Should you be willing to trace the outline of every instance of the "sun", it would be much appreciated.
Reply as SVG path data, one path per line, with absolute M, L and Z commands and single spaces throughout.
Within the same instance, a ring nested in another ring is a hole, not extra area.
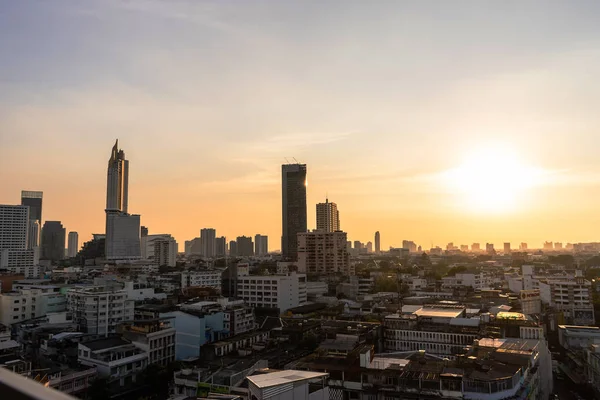
M 492 147 L 472 153 L 460 166 L 447 172 L 444 177 L 452 193 L 456 194 L 460 203 L 460 207 L 472 212 L 501 213 L 511 211 L 519 207 L 525 193 L 539 182 L 541 175 L 540 170 L 520 162 L 516 154 L 505 149 Z

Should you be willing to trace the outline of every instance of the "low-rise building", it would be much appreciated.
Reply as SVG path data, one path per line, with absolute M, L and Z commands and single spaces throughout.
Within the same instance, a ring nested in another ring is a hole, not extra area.
M 600 344 L 600 328 L 593 326 L 584 326 L 562 325 L 558 325 L 559 342 L 562 347 L 566 349 L 586 349 L 595 344 Z
M 47 314 L 65 311 L 67 306 L 67 302 L 65 296 L 57 292 L 58 288 L 51 286 L 42 286 L 32 288 L 22 289 L 0 294 L 0 323 L 8 326 L 17 323 L 34 318 L 40 317 Z
M 108 386 L 127 386 L 137 381 L 138 375 L 148 366 L 148 353 L 140 349 L 130 342 L 117 337 L 111 337 L 80 343 L 78 346 L 78 360 L 79 364 L 91 367 L 95 367 L 99 376 L 108 379 Z
M 330 374 L 306 371 L 285 370 L 247 376 L 249 399 L 264 400 L 293 400 L 297 399 L 318 400 L 327 400 L 330 398 L 329 389 L 326 382 Z
M 209 287 L 219 291 L 221 290 L 221 281 L 222 271 L 210 269 L 206 269 L 202 270 L 189 270 L 185 272 L 181 273 L 181 288 L 192 287 Z

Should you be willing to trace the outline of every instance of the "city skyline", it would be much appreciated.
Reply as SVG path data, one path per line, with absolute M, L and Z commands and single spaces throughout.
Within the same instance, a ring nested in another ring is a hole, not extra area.
M 549 240 L 568 243 L 596 241 L 596 198 L 600 197 L 600 166 L 594 151 L 598 144 L 596 108 L 599 99 L 591 73 L 600 63 L 600 31 L 593 17 L 600 11 L 598 3 L 549 5 L 521 4 L 518 16 L 508 4 L 438 5 L 435 13 L 427 4 L 397 5 L 348 3 L 343 14 L 336 7 L 288 4 L 240 5 L 181 2 L 168 8 L 159 0 L 141 3 L 93 2 L 75 6 L 61 1 L 29 7 L 25 1 L 8 5 L 0 16 L 0 36 L 14 39 L 0 42 L 4 54 L 13 54 L 0 73 L 0 166 L 7 171 L 2 180 L 2 203 L 19 204 L 19 192 L 31 189 L 44 191 L 44 219 L 62 221 L 66 228 L 80 233 L 82 242 L 104 230 L 105 170 L 107 144 L 118 137 L 126 145 L 128 158 L 136 164 L 129 205 L 154 232 L 171 232 L 180 244 L 196 236 L 198 228 L 212 225 L 228 238 L 258 231 L 271 237 L 271 251 L 280 248 L 280 165 L 292 156 L 310 167 L 307 207 L 310 211 L 327 193 L 343 209 L 344 229 L 351 240 L 369 241 L 380 230 L 383 250 L 409 239 L 427 247 L 449 243 L 526 242 L 534 249 Z M 316 228 L 313 212 L 308 212 L 308 229 Z M 306 21 L 313 27 L 307 36 Z

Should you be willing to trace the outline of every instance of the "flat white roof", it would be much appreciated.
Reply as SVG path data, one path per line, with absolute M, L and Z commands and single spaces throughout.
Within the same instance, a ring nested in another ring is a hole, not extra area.
M 248 376 L 247 379 L 259 388 L 265 388 L 285 384 L 318 378 L 325 378 L 330 375 L 327 373 L 318 373 L 309 371 L 289 370 L 284 370 L 270 373 L 251 376 Z
M 465 309 L 441 308 L 422 308 L 422 309 L 415 311 L 414 314 L 420 317 L 436 317 L 453 318 L 457 318 Z

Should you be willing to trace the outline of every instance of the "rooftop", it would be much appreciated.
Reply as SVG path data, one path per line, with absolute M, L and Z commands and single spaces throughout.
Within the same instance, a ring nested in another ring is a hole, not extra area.
M 103 350 L 111 348 L 130 344 L 130 342 L 124 340 L 119 337 L 110 337 L 81 343 L 81 345 L 86 347 L 93 351 Z
M 463 312 L 465 308 L 456 309 L 458 308 L 450 308 L 424 307 L 414 312 L 414 316 L 415 315 L 419 317 L 440 318 L 458 318 Z
M 289 370 L 284 370 L 265 374 L 250 376 L 247 379 L 259 388 L 265 388 L 280 385 L 320 378 L 326 378 L 330 375 L 326 373 L 319 373 L 307 371 Z

